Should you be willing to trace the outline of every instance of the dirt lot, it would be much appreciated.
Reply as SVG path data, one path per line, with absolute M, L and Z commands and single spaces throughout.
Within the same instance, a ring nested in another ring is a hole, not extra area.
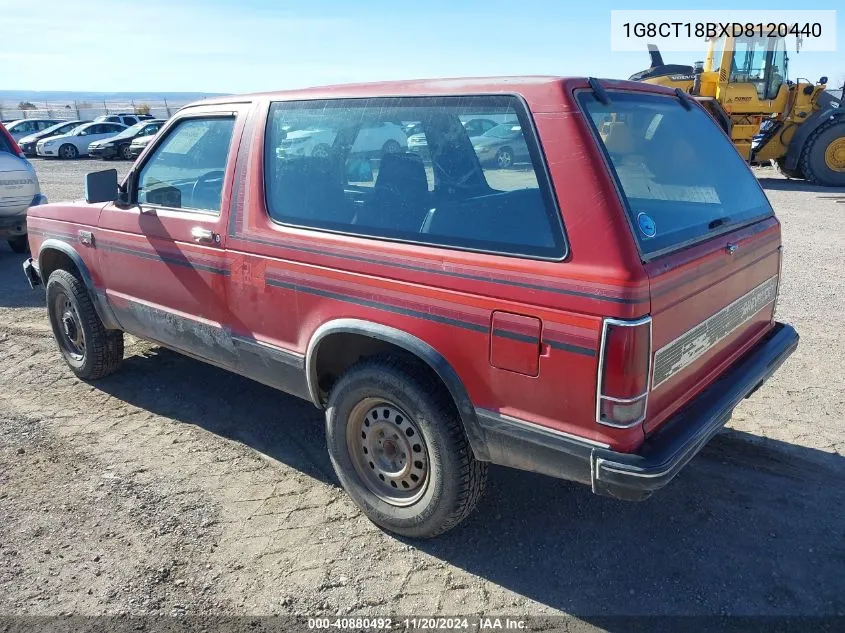
M 319 413 L 312 406 L 252 382 L 130 338 L 122 372 L 93 386 L 75 379 L 61 361 L 48 329 L 41 291 L 30 292 L 21 273 L 22 256 L 0 251 L 0 614 L 172 614 L 214 612 L 233 614 L 571 614 L 584 621 L 612 614 L 845 614 L 845 381 L 845 339 L 841 320 L 845 309 L 845 205 L 823 197 L 843 193 L 785 181 L 767 169 L 757 171 L 784 225 L 785 255 L 778 317 L 795 324 L 803 339 L 797 352 L 765 387 L 737 410 L 732 424 L 666 490 L 643 504 L 629 504 L 596 497 L 585 487 L 496 467 L 480 509 L 464 525 L 433 542 L 405 542 L 378 530 L 363 517 L 338 486 L 327 458 Z M 102 163 L 35 161 L 44 191 L 52 201 L 81 196 L 83 174 Z

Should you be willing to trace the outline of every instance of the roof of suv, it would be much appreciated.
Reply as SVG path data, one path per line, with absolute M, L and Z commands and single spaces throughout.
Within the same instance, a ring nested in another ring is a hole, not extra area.
M 553 110 L 560 110 L 561 88 L 566 94 L 577 88 L 585 88 L 589 86 L 587 77 L 531 76 L 506 76 L 502 77 L 481 77 L 409 80 L 334 85 L 292 90 L 216 97 L 192 103 L 185 107 L 242 102 L 257 99 L 281 100 L 372 97 L 385 96 L 435 96 L 461 94 L 520 94 L 530 103 L 535 112 L 545 104 L 554 104 Z M 601 79 L 599 84 L 608 89 L 620 89 L 667 94 L 672 94 L 674 90 L 661 86 L 623 80 Z

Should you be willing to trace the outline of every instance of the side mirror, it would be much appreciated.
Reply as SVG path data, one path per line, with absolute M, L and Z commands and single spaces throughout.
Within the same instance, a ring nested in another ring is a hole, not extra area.
M 85 180 L 85 198 L 86 202 L 91 203 L 112 202 L 116 200 L 118 196 L 118 182 L 116 169 L 106 170 L 88 173 Z

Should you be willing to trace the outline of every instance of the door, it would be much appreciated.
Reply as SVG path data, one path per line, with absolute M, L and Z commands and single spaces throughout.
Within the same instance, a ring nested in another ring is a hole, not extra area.
M 653 361 L 645 431 L 650 433 L 710 383 L 771 328 L 778 285 L 780 258 L 780 227 L 760 185 L 714 120 L 701 107 L 685 107 L 673 96 L 612 92 L 609 103 L 602 105 L 586 92 L 579 97 L 595 126 L 609 115 L 615 122 L 610 132 L 600 138 L 623 194 L 626 211 L 650 281 Z
M 225 279 L 230 273 L 224 250 L 231 170 L 237 150 L 234 141 L 241 106 L 191 108 L 174 118 L 156 141 L 152 152 L 132 170 L 124 183 L 129 203 L 108 204 L 102 211 L 94 245 L 99 250 L 107 297 L 121 325 L 128 331 L 191 355 L 226 365 L 232 362 L 231 350 L 223 331 L 228 315 Z
M 119 133 L 125 129 L 122 125 L 111 123 L 100 123 L 102 124 L 93 125 L 87 128 L 79 137 L 79 142 L 76 144 L 80 154 L 87 154 L 89 145 L 94 142 L 109 138 Z

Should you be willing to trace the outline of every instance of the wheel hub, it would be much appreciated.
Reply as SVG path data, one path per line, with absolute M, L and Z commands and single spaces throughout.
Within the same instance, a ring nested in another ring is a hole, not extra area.
M 75 360 L 80 360 L 84 358 L 85 348 L 85 338 L 77 313 L 68 297 L 60 293 L 56 298 L 55 305 L 55 313 L 57 317 L 57 328 L 59 332 L 58 338 L 61 347 L 65 353 Z
M 845 137 L 836 139 L 829 144 L 825 152 L 825 163 L 828 168 L 837 172 L 845 172 Z
M 355 407 L 350 417 L 347 429 L 347 442 L 354 467 L 372 493 L 387 502 L 399 506 L 409 505 L 419 499 L 425 491 L 428 479 L 427 474 L 429 464 L 425 442 L 414 420 L 393 404 L 368 398 Z
M 62 318 L 62 324 L 65 335 L 70 339 L 73 340 L 77 338 L 77 328 L 76 324 L 72 315 L 65 313 Z

